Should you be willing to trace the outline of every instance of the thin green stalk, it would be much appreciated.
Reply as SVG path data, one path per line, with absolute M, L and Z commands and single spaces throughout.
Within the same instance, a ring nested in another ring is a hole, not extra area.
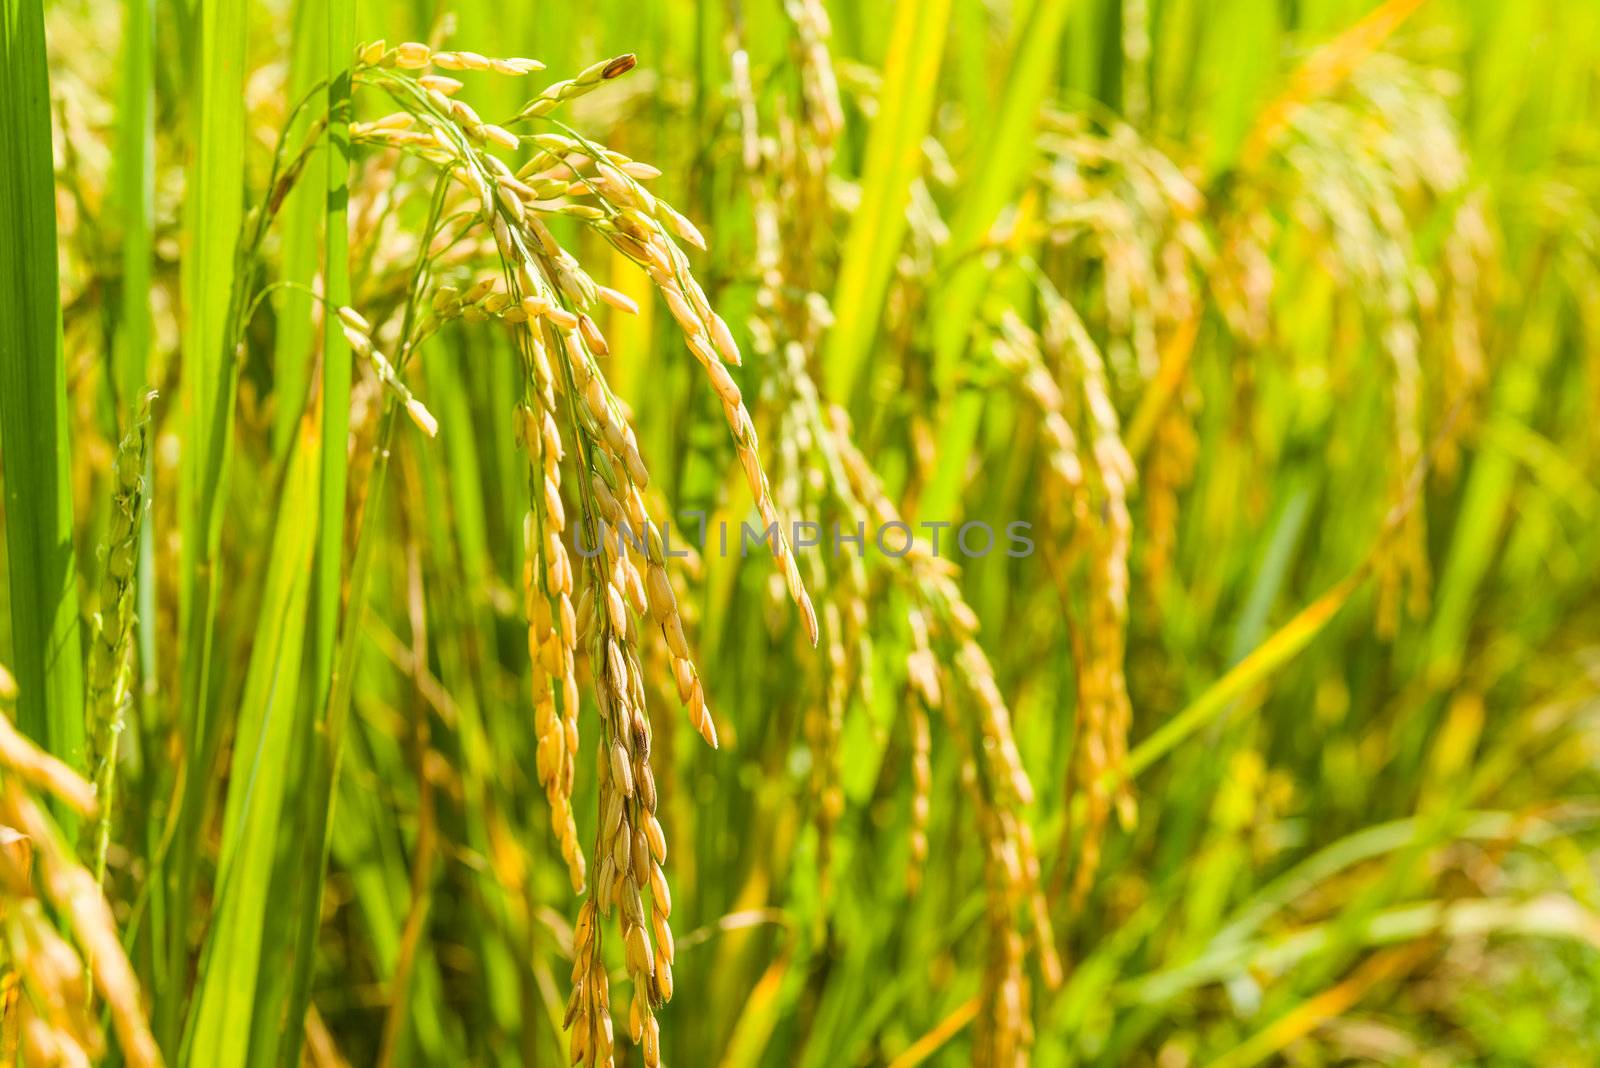
M 350 158 L 349 121 L 351 85 L 350 59 L 354 46 L 354 0 L 329 0 L 327 7 L 328 28 L 327 79 L 326 226 L 324 256 L 325 313 L 323 317 L 321 495 L 319 534 L 313 573 L 313 692 L 325 692 L 331 675 L 341 587 L 345 496 L 348 478 L 348 454 L 344 444 L 348 436 L 352 359 L 336 310 L 350 301 L 348 211 Z
M 280 462 L 294 443 L 308 397 L 315 356 L 315 329 L 314 298 L 309 288 L 318 273 L 320 233 L 326 214 L 326 189 L 307 181 L 290 192 L 283 203 L 280 229 L 282 252 L 278 278 L 308 286 L 307 291 L 292 290 L 276 296 L 273 365 L 273 390 L 278 405 L 272 434 L 274 455 Z M 326 24 L 322 4 L 301 0 L 294 5 L 289 93 L 292 99 L 311 92 L 326 80 Z M 289 137 L 301 136 L 300 126 L 309 129 L 312 116 L 304 114 L 298 123 L 288 125 Z M 313 161 L 306 166 L 312 174 L 318 170 Z
M 973 185 L 964 194 L 952 227 L 948 265 L 953 270 L 938 301 L 934 329 L 934 377 L 949 408 L 929 482 L 919 509 L 922 515 L 938 521 L 958 521 L 960 498 L 983 412 L 984 394 L 974 390 L 958 390 L 962 357 L 966 352 L 975 317 L 989 283 L 989 271 L 981 259 L 972 256 L 1035 164 L 1034 132 L 1041 107 L 1049 96 L 1058 60 L 1059 38 L 1072 0 L 1038 0 L 1016 36 L 1009 77 L 998 115 L 974 161 Z
M 94 777 L 99 805 L 93 851 L 95 880 L 103 884 L 113 819 L 113 805 L 120 741 L 133 700 L 134 659 L 133 630 L 141 527 L 145 521 L 149 428 L 148 404 L 132 417 L 136 420 L 121 443 L 115 462 L 111 512 L 104 547 L 104 567 L 89 659 L 88 695 L 89 767 Z
M 154 913 L 167 918 L 166 931 L 154 932 L 164 946 L 164 959 L 155 977 L 156 1037 L 169 1058 L 177 1054 L 188 969 L 188 927 L 213 753 L 221 731 L 212 714 L 212 653 L 220 578 L 220 544 L 233 429 L 238 360 L 231 346 L 228 326 L 237 307 L 237 242 L 243 224 L 245 0 L 201 0 L 196 129 L 185 225 L 189 242 L 182 289 L 187 316 L 182 387 L 188 420 L 180 471 L 180 530 L 179 625 L 181 666 L 179 732 L 186 751 L 170 863 L 162 865 Z
M 879 112 L 868 144 L 859 209 L 854 213 L 833 296 L 834 325 L 829 334 L 824 360 L 828 393 L 845 404 L 858 382 L 877 329 L 889 280 L 906 228 L 905 210 L 912 183 L 921 171 L 923 139 L 927 134 L 937 96 L 939 74 L 947 36 L 950 0 L 899 3 L 879 101 Z
M 303 825 L 308 835 L 303 856 L 311 876 L 307 906 L 301 915 L 296 936 L 295 979 L 289 1000 L 290 1042 L 285 1048 L 286 1063 L 297 1063 L 303 1032 L 302 1022 L 310 997 L 311 963 L 321 916 L 321 898 L 326 875 L 340 757 L 353 691 L 353 682 L 371 572 L 379 534 L 388 471 L 400 409 L 393 395 L 387 397 L 378 433 L 349 582 L 349 588 L 327 703 L 317 724 L 305 795 L 307 817 Z M 402 371 L 409 356 L 422 289 L 426 281 L 430 246 L 442 215 L 449 179 L 442 176 L 438 181 L 422 235 L 403 318 L 401 337 L 407 340 L 395 360 L 396 371 Z
M 278 517 L 232 752 L 210 926 L 207 930 L 178 1063 L 238 1068 L 248 1065 L 254 1017 L 273 1011 L 260 994 L 274 981 L 261 967 L 266 954 L 276 949 L 264 937 L 273 908 L 274 868 L 294 843 L 280 844 L 287 821 L 284 814 L 296 804 L 290 785 L 299 756 L 294 750 L 298 721 L 314 713 L 298 699 L 307 634 L 301 625 L 310 595 L 309 571 L 313 552 L 316 510 L 316 441 L 306 432 L 292 455 L 276 511 Z
M 122 90 L 117 137 L 116 186 L 117 207 L 121 218 L 121 251 L 122 285 L 114 340 L 118 409 L 132 417 L 148 388 L 147 371 L 151 332 L 150 290 L 152 257 L 151 230 L 154 210 L 153 51 L 154 15 L 153 0 L 125 0 L 122 66 Z

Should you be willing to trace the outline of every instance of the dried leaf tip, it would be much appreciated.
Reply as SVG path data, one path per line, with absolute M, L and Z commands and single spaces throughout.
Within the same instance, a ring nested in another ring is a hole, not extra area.
M 601 73 L 603 79 L 608 80 L 617 78 L 630 71 L 636 66 L 637 58 L 634 53 L 627 53 L 616 57 L 606 63 Z

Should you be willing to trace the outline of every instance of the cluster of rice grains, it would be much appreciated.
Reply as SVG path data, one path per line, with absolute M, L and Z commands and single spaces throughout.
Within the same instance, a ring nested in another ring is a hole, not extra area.
M 594 144 L 575 132 L 511 132 L 632 69 L 633 56 L 616 57 L 548 87 L 505 125 L 488 123 L 456 96 L 462 83 L 437 71 L 472 70 L 521 75 L 539 68 L 534 62 L 379 43 L 361 48 L 355 81 L 385 90 L 400 110 L 352 129 L 354 141 L 400 150 L 438 168 L 451 181 L 439 216 L 464 222 L 464 233 L 440 239 L 474 248 L 498 266 L 465 289 L 439 285 L 418 338 L 447 320 L 497 321 L 511 330 L 520 359 L 523 386 L 515 426 L 528 459 L 531 508 L 526 517 L 523 590 L 533 671 L 537 772 L 575 892 L 590 887 L 575 926 L 572 989 L 565 1020 L 573 1063 L 612 1064 L 614 1041 L 601 920 L 615 914 L 633 989 L 628 1032 L 649 1066 L 661 1063 L 657 1008 L 673 994 L 671 896 L 664 870 L 667 843 L 660 820 L 641 647 L 641 627 L 659 627 L 670 657 L 670 672 L 693 728 L 714 748 L 717 734 L 667 571 L 662 536 L 646 505 L 649 477 L 625 405 L 613 394 L 598 361 L 609 348 L 591 312 L 601 302 L 623 312 L 638 312 L 629 297 L 594 282 L 544 221 L 561 216 L 593 231 L 649 274 L 720 401 L 763 524 L 776 525 L 774 561 L 814 645 L 818 624 L 760 462 L 755 427 L 728 368 L 741 364 L 740 350 L 693 275 L 679 242 L 704 249 L 703 238 L 689 221 L 644 187 L 657 170 Z M 602 728 L 596 750 L 600 818 L 591 871 L 580 844 L 571 801 L 580 741 L 579 650 L 587 651 Z M 413 418 L 431 433 L 434 423 L 379 357 L 373 363 L 379 379 L 399 392 Z M 373 353 L 365 321 L 349 309 L 342 313 L 358 353 Z M 533 154 L 515 170 L 493 152 L 526 146 Z M 574 536 L 586 559 L 576 564 L 566 545 Z M 562 489 L 579 511 L 569 520 Z
M 934 556 L 926 546 L 913 542 L 893 574 L 905 599 L 911 638 L 907 669 L 913 715 L 913 857 L 926 851 L 927 790 L 929 777 L 926 709 L 942 712 L 948 733 L 958 746 L 962 784 L 973 811 L 984 852 L 988 936 L 982 992 L 982 1009 L 975 1023 L 973 1061 L 983 1066 L 1024 1064 L 1033 1039 L 1027 950 L 1032 946 L 1045 981 L 1054 989 L 1064 978 L 1042 883 L 1038 853 L 1026 810 L 1035 796 L 1012 734 L 1011 715 L 986 654 L 977 641 L 978 619 L 960 592 L 956 569 L 948 558 Z M 904 522 L 868 463 L 852 443 L 847 417 L 837 406 L 829 412 L 830 446 L 848 482 L 844 489 L 862 515 L 883 526 Z
M 1131 714 L 1124 676 L 1132 528 L 1129 504 L 1138 477 L 1144 572 L 1152 611 L 1159 603 L 1175 540 L 1178 492 L 1190 477 L 1197 444 L 1191 358 L 1208 301 L 1237 338 L 1256 347 L 1282 341 L 1294 325 L 1274 319 L 1273 291 L 1292 285 L 1332 287 L 1351 317 L 1377 317 L 1378 353 L 1392 368 L 1393 463 L 1387 476 L 1397 505 L 1423 460 L 1429 399 L 1437 412 L 1469 404 L 1486 375 L 1476 313 L 1492 248 L 1481 197 L 1468 188 L 1462 147 L 1439 85 L 1395 57 L 1378 56 L 1358 68 L 1347 91 L 1319 100 L 1291 98 L 1268 114 L 1248 142 L 1237 181 L 1224 201 L 1208 203 L 1191 177 L 1130 125 L 1109 117 L 1048 112 L 1039 138 L 1042 260 L 1022 267 L 1034 283 L 1041 325 L 1037 334 L 1004 302 L 991 314 L 994 355 L 1039 413 L 1045 468 L 1046 555 L 1064 600 L 1082 606 L 1068 618 L 1078 679 L 1078 732 L 1069 791 L 1085 797 L 1084 821 L 1073 837 L 1074 895 L 1086 894 L 1097 869 L 1106 820 L 1113 809 L 1130 822 L 1133 800 L 1122 776 Z M 1399 533 L 1379 559 L 1380 629 L 1394 631 L 1404 591 L 1413 616 L 1425 610 L 1428 586 L 1425 517 L 1420 505 L 1407 510 Z M 1284 277 L 1280 246 L 1302 240 L 1283 217 L 1318 235 L 1327 248 L 1308 277 Z M 1410 238 L 1419 217 L 1443 219 L 1436 264 L 1423 261 Z M 1427 339 L 1437 339 L 1444 374 L 1424 382 L 1421 359 Z M 1237 365 L 1236 402 L 1247 411 L 1253 389 L 1249 361 Z M 1138 398 L 1130 423 L 1120 428 L 1115 398 Z M 1440 464 L 1448 464 L 1453 440 L 1437 437 Z M 1464 421 L 1441 418 L 1436 429 L 1458 434 Z
M 762 97 L 771 118 L 764 122 L 738 20 L 729 26 L 727 43 L 740 145 L 740 159 L 754 223 L 755 306 L 748 322 L 753 348 L 765 367 L 761 403 L 775 417 L 774 492 L 785 515 L 803 516 L 824 530 L 832 523 L 854 526 L 840 503 L 823 451 L 827 434 L 808 358 L 818 350 L 832 319 L 825 292 L 833 283 L 836 266 L 829 247 L 838 235 L 830 179 L 844 118 L 829 46 L 831 30 L 824 6 L 814 0 L 789 0 L 784 5 L 799 93 L 774 85 Z M 817 874 L 823 900 L 832 894 L 834 830 L 845 808 L 840 771 L 840 742 L 847 711 L 853 700 L 873 701 L 867 575 L 860 553 L 811 554 L 803 558 L 807 582 L 823 593 L 821 632 L 828 669 L 817 690 L 808 688 L 800 694 L 803 736 L 810 753 L 811 796 L 818 843 Z
M 1081 587 L 1083 605 L 1066 619 L 1077 664 L 1076 739 L 1067 796 L 1077 787 L 1087 798 L 1083 827 L 1077 828 L 1079 848 L 1075 855 L 1063 850 L 1075 863 L 1074 893 L 1081 898 L 1098 868 L 1101 843 L 1114 803 L 1125 825 L 1133 820 L 1133 796 L 1125 781 L 1113 787 L 1109 779 L 1124 763 L 1132 712 L 1123 671 L 1128 604 L 1128 554 L 1133 530 L 1127 502 L 1134 477 L 1133 465 L 1119 432 L 1099 354 L 1074 310 L 1042 282 L 1047 294 L 1045 338 L 1038 337 L 1010 309 L 1001 314 L 992 348 L 1000 365 L 1017 376 L 1024 393 L 1039 410 L 1046 469 L 1045 514 L 1052 530 L 1045 549 L 1052 576 L 1066 601 Z M 1046 361 L 1046 353 L 1064 368 L 1060 375 L 1073 387 L 1066 396 Z M 1072 421 L 1075 411 L 1091 447 L 1082 453 Z
M 1409 487 L 1428 454 L 1448 474 L 1487 373 L 1478 316 L 1494 251 L 1482 193 L 1471 184 L 1465 147 L 1447 101 L 1456 88 L 1449 77 L 1383 53 L 1364 59 L 1341 92 L 1314 99 L 1297 84 L 1259 122 L 1246 148 L 1233 210 L 1220 227 L 1224 248 L 1219 277 L 1219 305 L 1237 333 L 1256 343 L 1280 339 L 1295 327 L 1270 316 L 1273 292 L 1297 285 L 1324 291 L 1355 321 L 1370 321 L 1373 345 L 1333 344 L 1331 348 L 1359 361 L 1374 354 L 1389 365 L 1392 417 L 1391 462 L 1385 473 L 1392 505 L 1407 504 L 1398 532 L 1377 559 L 1379 633 L 1394 634 L 1404 613 L 1418 619 L 1427 609 L 1430 593 L 1425 501 L 1409 501 Z M 1273 268 L 1308 238 L 1324 247 L 1310 280 Z M 1440 233 L 1435 242 L 1413 240 L 1422 219 Z
M 1062 347 L 1082 353 L 1088 367 L 1107 365 L 1108 384 L 1120 395 L 1142 395 L 1141 407 L 1124 435 L 1131 458 L 1139 463 L 1140 494 L 1144 502 L 1145 572 L 1154 601 L 1167 575 L 1177 524 L 1177 494 L 1189 480 L 1196 448 L 1193 420 L 1197 401 L 1188 369 L 1203 309 L 1201 281 L 1214 258 L 1202 221 L 1206 201 L 1190 177 L 1129 124 L 1106 120 L 1095 124 L 1078 115 L 1050 112 L 1040 138 L 1045 233 L 1051 251 L 1046 266 L 1052 278 L 1089 281 L 1094 306 L 1081 309 L 1096 320 L 1097 334 L 1106 338 L 1104 359 L 1094 352 L 1070 307 L 1063 316 L 1057 291 L 1075 291 L 1059 284 L 1045 288 L 1044 303 L 1054 309 L 1045 326 Z
M 903 518 L 855 442 L 844 411 L 823 402 L 811 361 L 833 320 L 826 296 L 837 273 L 836 226 L 825 225 L 846 211 L 853 192 L 832 171 L 844 116 L 827 47 L 828 23 L 820 4 L 793 0 L 785 5 L 798 95 L 774 88 L 758 100 L 743 43 L 731 29 L 732 82 L 746 182 L 754 222 L 757 289 L 750 331 L 766 370 L 762 400 L 777 422 L 776 491 L 785 511 L 845 529 L 881 530 Z M 912 540 L 904 556 L 872 555 L 904 609 L 911 647 L 905 663 L 906 693 L 903 705 L 911 774 L 908 891 L 917 892 L 927 856 L 933 773 L 930 712 L 940 713 L 959 754 L 960 773 L 982 846 L 986 896 L 982 1007 L 974 1030 L 973 1061 L 984 1066 L 1024 1063 L 1032 1043 L 1029 950 L 1052 987 L 1063 978 L 1028 813 L 1034 794 L 1012 734 L 1010 713 L 977 637 L 978 618 L 962 596 L 952 562 Z M 822 609 L 828 669 L 820 691 L 801 694 L 803 735 L 811 756 L 811 791 L 818 837 L 818 878 L 823 901 L 828 903 L 832 881 L 832 838 L 844 807 L 838 759 L 845 714 L 853 704 L 871 705 L 874 647 L 868 605 L 879 600 L 861 552 L 808 554 L 808 577 L 826 594 Z M 935 242 L 944 231 L 920 178 L 916 232 Z M 921 299 L 914 293 L 895 298 L 902 308 Z M 921 288 L 921 280 L 902 279 L 902 286 Z
M 103 877 L 111 831 L 110 811 L 113 803 L 118 746 L 133 700 L 134 671 L 135 572 L 139 529 L 148 496 L 144 476 L 148 459 L 149 437 L 148 398 L 118 449 L 113 467 L 112 508 L 105 543 L 99 607 L 93 618 L 93 638 L 88 661 L 87 729 L 90 769 L 101 811 L 96 830 L 94 852 L 97 877 Z
M 1126 121 L 1052 111 L 1042 120 L 1038 174 L 1040 260 L 1019 264 L 1038 314 L 1036 331 L 1010 303 L 996 297 L 990 315 L 991 352 L 1037 414 L 1042 465 L 1041 508 L 1044 559 L 1061 600 L 1076 665 L 1075 738 L 1065 797 L 1083 799 L 1062 835 L 1062 870 L 1071 865 L 1073 898 L 1081 901 L 1094 882 L 1111 813 L 1131 826 L 1136 806 L 1124 770 L 1133 715 L 1125 677 L 1136 479 L 1142 508 L 1143 575 L 1151 609 L 1160 604 L 1176 538 L 1178 494 L 1190 478 L 1197 445 L 1191 359 L 1204 308 L 1202 279 L 1215 258 L 1203 224 L 1207 203 L 1191 177 Z M 1118 417 L 1119 398 L 1138 398 L 1138 406 L 1126 427 Z
M 821 4 L 787 0 L 794 81 L 758 94 L 738 19 L 730 22 L 731 110 L 753 222 L 754 306 L 748 326 L 774 431 L 773 482 L 763 470 L 754 423 L 728 367 L 741 363 L 731 332 L 692 275 L 681 245 L 705 246 L 695 226 L 645 188 L 656 172 L 557 123 L 527 133 L 525 124 L 629 71 L 632 57 L 617 57 L 548 87 L 504 124 L 487 122 L 459 98 L 458 69 L 525 75 L 538 65 L 412 45 L 364 48 L 356 80 L 387 92 L 399 110 L 352 128 L 353 141 L 419 159 L 444 175 L 436 217 L 446 222 L 424 259 L 462 273 L 497 260 L 498 270 L 434 289 L 430 311 L 403 333 L 398 359 L 384 360 L 359 314 L 342 311 L 352 344 L 426 432 L 436 425 L 394 370 L 443 321 L 500 322 L 513 333 L 523 375 L 515 428 L 530 472 L 522 591 L 533 671 L 537 772 L 574 890 L 591 885 L 576 925 L 572 995 L 567 1014 L 574 1060 L 607 1063 L 613 1046 L 601 919 L 615 913 L 633 993 L 628 1030 L 651 1064 L 660 1060 L 655 1008 L 671 994 L 673 947 L 647 693 L 669 674 L 696 732 L 715 746 L 717 733 L 687 642 L 629 410 L 611 391 L 598 361 L 609 349 L 593 314 L 599 304 L 630 313 L 632 300 L 593 281 L 546 224 L 557 217 L 599 236 L 649 275 L 722 405 L 763 524 L 774 531 L 775 591 L 799 605 L 808 637 L 825 636 L 827 672 L 801 696 L 823 901 L 830 899 L 833 835 L 844 808 L 839 765 L 844 718 L 855 701 L 872 702 L 871 582 L 859 554 L 795 556 L 779 513 L 852 528 L 900 521 L 840 412 L 820 395 L 813 358 L 832 323 L 827 297 L 840 257 L 834 225 L 855 194 L 833 165 L 845 121 Z M 1192 473 L 1197 402 L 1189 364 L 1210 297 L 1229 331 L 1260 344 L 1270 331 L 1274 222 L 1257 208 L 1286 189 L 1299 214 L 1327 228 L 1356 295 L 1390 312 L 1383 343 L 1394 369 L 1399 470 L 1410 470 L 1421 453 L 1418 321 L 1431 312 L 1446 320 L 1458 380 L 1481 379 L 1472 309 L 1484 241 L 1479 205 L 1463 189 L 1447 118 L 1374 88 L 1359 112 L 1418 136 L 1376 139 L 1382 158 L 1344 157 L 1321 146 L 1364 140 L 1341 104 L 1303 109 L 1244 169 L 1238 203 L 1208 204 L 1191 178 L 1126 122 L 1051 112 L 1044 117 L 1034 184 L 1040 258 L 1002 262 L 1027 282 L 1028 312 L 995 291 L 985 311 L 991 354 L 1038 416 L 1045 562 L 1063 600 L 1076 663 L 1075 740 L 1065 798 L 1081 798 L 1062 840 L 1077 900 L 1090 891 L 1112 814 L 1130 824 L 1135 809 L 1124 769 L 1132 711 L 1124 675 L 1136 497 L 1149 602 L 1158 606 L 1176 536 L 1178 495 Z M 980 1064 L 1013 1064 L 1029 1047 L 1028 947 L 1047 981 L 1061 974 L 1027 810 L 1033 795 L 1012 739 L 1009 713 L 950 564 L 916 548 L 880 564 L 909 621 L 904 710 L 912 786 L 908 885 L 915 890 L 928 853 L 933 712 L 944 716 L 984 845 L 990 936 L 975 1054 Z M 929 186 L 949 166 L 930 140 L 927 177 L 913 181 L 909 240 L 890 291 L 884 331 L 910 338 L 948 234 Z M 600 714 L 598 838 L 587 861 L 571 806 L 580 740 L 580 675 L 586 658 Z M 1403 231 L 1416 202 L 1461 204 L 1442 246 L 1442 287 L 1380 234 Z M 1420 588 L 1420 515 L 1386 570 L 1386 588 Z M 1370 186 L 1384 192 L 1357 218 L 1350 190 Z M 643 647 L 638 630 L 648 620 L 665 642 Z M 576 563 L 566 547 L 575 540 L 598 551 Z M 826 590 L 819 622 L 805 591 Z M 497 152 L 531 151 L 515 169 Z M 858 105 L 870 113 L 872 85 L 861 84 Z M 1126 426 L 1117 408 L 1137 400 Z
M 92 784 L 24 738 L 5 715 L 0 713 L 0 989 L 4 995 L 4 1037 L 0 1049 L 8 1064 L 43 1065 L 86 1065 L 99 1062 L 107 1050 L 92 995 L 99 994 L 116 1034 L 122 1060 L 134 1068 L 153 1068 L 163 1062 L 142 1010 L 138 981 L 123 950 L 116 920 L 92 873 L 78 862 L 53 822 L 40 795 L 52 798 L 76 818 L 93 819 L 98 809 Z

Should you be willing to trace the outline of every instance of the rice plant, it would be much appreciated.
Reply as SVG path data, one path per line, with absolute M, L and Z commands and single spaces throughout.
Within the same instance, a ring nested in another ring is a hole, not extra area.
M 1558 0 L 1030 0 L 747 0 L 513 5 L 0 0 L 0 561 L 0 1058 L 30 1065 L 919 1065 L 1590 1064 L 1600 1060 L 1596 730 L 1600 707 L 1600 143 L 1600 11 Z

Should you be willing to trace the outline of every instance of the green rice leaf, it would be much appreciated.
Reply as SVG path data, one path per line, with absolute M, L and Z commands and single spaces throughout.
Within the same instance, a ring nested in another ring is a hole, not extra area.
M 922 145 L 937 96 L 939 74 L 948 28 L 949 0 L 905 1 L 898 5 L 879 101 L 879 113 L 867 146 L 859 209 L 853 215 L 834 294 L 835 325 L 830 333 L 825 358 L 828 390 L 837 399 L 846 401 L 857 382 L 875 334 L 892 268 L 906 229 L 905 210 L 912 182 L 922 170 Z
M 84 767 L 84 685 L 74 551 L 66 381 L 59 306 L 49 92 L 42 9 L 39 0 L 4 0 L 0 5 L 0 157 L 6 161 L 0 168 L 0 447 L 4 461 L 5 515 L 19 728 L 70 765 Z
M 303 755 L 291 744 L 307 734 L 297 723 L 312 712 L 299 698 L 306 630 L 300 623 L 307 609 L 317 506 L 314 467 L 317 451 L 303 438 L 286 474 L 254 645 L 238 718 L 216 875 L 215 910 L 202 953 L 193 1008 L 185 1037 L 183 1062 L 229 1068 L 247 1064 L 254 1015 L 271 1009 L 257 998 L 258 987 L 271 984 L 272 977 L 263 973 L 264 934 L 273 905 L 274 869 L 281 857 L 298 858 L 298 843 L 281 837 L 286 814 L 297 802 L 287 788 Z

